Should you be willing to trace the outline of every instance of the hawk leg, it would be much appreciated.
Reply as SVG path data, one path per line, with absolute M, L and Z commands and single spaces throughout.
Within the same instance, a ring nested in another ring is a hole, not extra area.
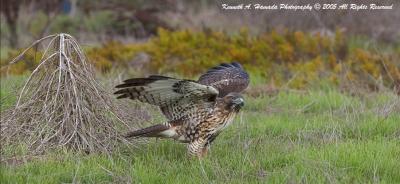
M 206 146 L 202 148 L 201 153 L 201 157 L 203 157 L 207 156 L 209 150 L 209 146 Z
M 199 138 L 189 143 L 188 148 L 188 153 L 191 157 L 195 157 L 201 158 L 207 154 L 208 148 L 206 145 L 206 143 L 208 142 L 203 139 Z

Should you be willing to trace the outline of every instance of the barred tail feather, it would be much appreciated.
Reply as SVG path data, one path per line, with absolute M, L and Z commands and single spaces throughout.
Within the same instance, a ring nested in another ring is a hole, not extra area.
M 162 134 L 159 133 L 163 133 L 162 132 L 169 129 L 170 127 L 163 124 L 159 124 L 152 126 L 138 130 L 132 132 L 128 132 L 125 136 L 126 138 L 135 137 L 162 137 Z

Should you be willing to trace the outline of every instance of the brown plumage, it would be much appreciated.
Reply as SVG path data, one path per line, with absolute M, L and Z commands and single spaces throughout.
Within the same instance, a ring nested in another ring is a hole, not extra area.
M 211 144 L 221 131 L 232 122 L 235 116 L 244 104 L 243 97 L 238 93 L 245 89 L 249 83 L 248 75 L 238 63 L 222 64 L 209 70 L 200 77 L 199 81 L 186 80 L 162 76 L 150 76 L 146 78 L 140 78 L 128 79 L 122 84 L 115 87 L 121 89 L 114 93 L 120 96 L 116 98 L 128 98 L 159 106 L 162 112 L 168 120 L 167 122 L 131 132 L 127 133 L 126 137 L 154 137 L 171 138 L 188 144 L 188 154 L 194 156 L 204 156 L 207 152 Z

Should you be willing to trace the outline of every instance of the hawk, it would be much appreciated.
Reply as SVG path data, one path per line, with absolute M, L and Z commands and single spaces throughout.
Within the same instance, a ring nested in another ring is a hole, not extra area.
M 116 86 L 119 90 L 113 94 L 120 95 L 116 98 L 128 98 L 155 105 L 160 107 L 161 111 L 168 120 L 166 122 L 127 133 L 125 137 L 152 137 L 171 138 L 184 143 L 188 143 L 188 155 L 202 157 L 206 155 L 209 149 L 211 144 L 215 139 L 233 120 L 236 115 L 244 104 L 243 96 L 240 94 L 249 84 L 249 75 L 238 62 L 234 62 L 230 64 L 224 63 L 218 66 L 211 68 L 196 81 L 192 80 L 180 79 L 157 75 L 153 75 L 146 78 L 134 78 L 123 81 L 124 83 Z

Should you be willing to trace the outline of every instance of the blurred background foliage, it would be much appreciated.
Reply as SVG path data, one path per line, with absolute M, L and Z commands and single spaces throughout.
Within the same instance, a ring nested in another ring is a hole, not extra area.
M 400 88 L 400 32 L 400 11 L 371 11 L 365 12 L 348 11 L 344 12 L 330 11 L 311 12 L 291 11 L 284 12 L 270 11 L 225 11 L 220 9 L 222 3 L 232 3 L 236 1 L 214 1 L 208 0 L 196 1 L 156 0 L 113 0 L 109 1 L 69 0 L 56 0 L 52 1 L 38 0 L 33 1 L 21 0 L 3 0 L 1 8 L 1 76 L 9 74 L 22 74 L 33 70 L 38 64 L 42 53 L 31 49 L 22 59 L 23 61 L 11 66 L 7 64 L 33 41 L 49 34 L 65 32 L 75 36 L 84 47 L 88 58 L 100 72 L 106 73 L 118 68 L 140 71 L 144 74 L 153 73 L 167 74 L 172 73 L 188 77 L 194 77 L 211 67 L 223 62 L 237 61 L 243 64 L 253 77 L 271 87 L 287 86 L 293 88 L 307 88 L 322 80 L 344 88 L 348 85 L 356 85 L 365 86 L 371 89 L 379 89 L 381 85 Z M 283 1 L 269 1 L 269 4 L 276 3 L 286 3 Z M 396 0 L 394 5 L 400 5 Z

